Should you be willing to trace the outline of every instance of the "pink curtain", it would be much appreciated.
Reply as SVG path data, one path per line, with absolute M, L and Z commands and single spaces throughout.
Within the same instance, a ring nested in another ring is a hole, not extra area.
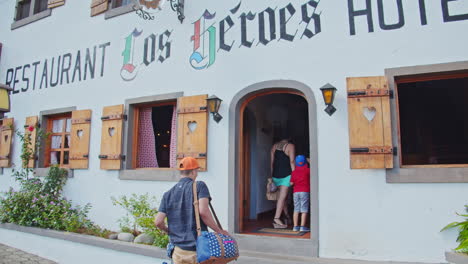
M 139 118 L 138 138 L 137 163 L 138 168 L 150 168 L 159 167 L 158 165 L 156 153 L 155 135 L 152 120 L 152 107 L 140 109 Z
M 174 104 L 173 112 L 171 128 L 170 150 L 170 166 L 171 168 L 175 168 L 176 166 L 176 156 L 177 152 L 176 145 L 177 137 L 176 133 L 177 133 L 176 129 L 177 123 L 177 108 Z

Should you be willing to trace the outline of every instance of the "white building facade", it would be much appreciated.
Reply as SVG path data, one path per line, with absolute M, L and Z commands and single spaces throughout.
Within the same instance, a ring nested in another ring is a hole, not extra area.
M 194 154 L 206 169 L 198 174 L 207 183 L 221 222 L 253 251 L 314 257 L 393 261 L 444 262 L 444 252 L 455 247 L 456 232 L 439 233 L 441 228 L 456 219 L 454 212 L 462 210 L 468 199 L 468 161 L 463 146 L 468 145 L 466 110 L 468 70 L 467 32 L 468 24 L 468 0 L 403 1 L 399 0 L 292 1 L 217 1 L 211 0 L 185 1 L 182 24 L 171 7 L 171 1 L 159 1 L 158 9 L 144 8 L 138 12 L 118 1 L 93 1 L 93 9 L 88 2 L 68 1 L 35 10 L 43 1 L 30 0 L 36 4 L 19 16 L 17 6 L 26 10 L 22 1 L 0 1 L 0 41 L 2 45 L 0 61 L 0 83 L 11 86 L 11 111 L 5 115 L 14 119 L 14 127 L 22 130 L 28 117 L 35 117 L 43 129 L 54 125 L 52 120 L 80 119 L 84 128 L 67 129 L 61 140 L 75 132 L 88 134 L 90 141 L 77 151 L 69 141 L 39 152 L 34 165 L 37 175 L 44 174 L 48 165 L 59 162 L 69 168 L 71 177 L 65 188 L 65 196 L 77 204 L 92 203 L 90 218 L 103 227 L 116 230 L 123 211 L 112 205 L 111 196 L 149 193 L 159 198 L 177 181 L 176 158 Z M 311 168 L 311 235 L 308 239 L 289 238 L 267 239 L 261 235 L 243 234 L 244 220 L 273 209 L 274 204 L 265 199 L 265 186 L 270 170 L 269 150 L 275 131 L 287 130 L 299 138 L 302 154 L 309 155 Z M 157 122 L 170 124 L 164 130 L 171 136 L 155 155 L 166 155 L 168 160 L 145 164 L 144 145 L 156 143 L 142 136 L 144 113 L 164 109 L 170 117 L 162 115 Z M 223 100 L 219 112 L 224 118 L 217 124 L 202 106 L 206 96 L 215 95 Z M 323 111 L 325 107 L 320 88 L 328 83 L 337 88 L 333 105 L 337 110 L 332 116 Z M 11 174 L 12 168 L 6 165 L 0 178 L 0 192 L 17 186 Z M 348 92 L 374 89 L 391 90 L 393 95 L 357 97 Z M 20 166 L 21 141 L 14 137 L 11 147 L 11 163 Z M 432 122 L 423 113 L 440 107 L 441 116 L 431 113 Z M 384 154 L 368 154 L 369 148 L 385 149 Z M 90 110 L 82 116 L 71 116 L 72 111 Z M 69 167 L 75 161 L 78 167 Z M 381 76 L 369 79 L 360 77 Z

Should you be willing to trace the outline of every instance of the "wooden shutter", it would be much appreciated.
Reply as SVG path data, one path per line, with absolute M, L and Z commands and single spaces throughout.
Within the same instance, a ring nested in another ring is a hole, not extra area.
M 385 76 L 377 76 L 375 77 L 363 77 L 347 78 L 349 127 L 350 152 L 351 160 L 351 169 L 393 168 L 393 151 L 391 129 L 390 104 L 390 93 Z
M 108 8 L 108 0 L 92 0 L 91 7 L 91 16 L 93 16 L 106 12 Z
M 208 119 L 206 95 L 198 95 L 194 96 L 182 97 L 178 99 L 177 108 L 178 117 L 177 138 L 177 166 L 182 158 L 190 156 L 196 158 L 200 166 L 200 170 L 206 171 L 207 167 L 207 121 Z
M 119 170 L 121 167 L 121 161 L 124 157 L 121 152 L 122 150 L 122 134 L 124 115 L 124 105 L 117 105 L 113 106 L 103 107 L 102 125 L 101 152 L 99 156 L 101 160 L 100 165 L 101 169 L 112 170 Z
M 64 5 L 65 4 L 65 0 L 48 0 L 48 2 L 47 7 L 49 8 L 53 8 Z
M 11 146 L 12 138 L 14 135 L 14 119 L 12 118 L 6 118 L 2 120 L 2 125 L 0 128 L 0 167 L 4 168 L 7 167 L 11 167 Z
M 35 151 L 37 131 L 38 117 L 36 116 L 31 116 L 26 118 L 25 131 L 25 135 L 26 137 L 29 133 L 31 138 L 29 148 L 32 154 L 32 158 L 29 161 L 27 167 L 30 168 L 34 168 L 35 159 Z M 29 131 L 29 127 L 34 127 L 33 131 Z
M 70 168 L 75 169 L 88 169 L 89 155 L 90 129 L 91 125 L 91 118 L 92 110 L 78 110 L 76 111 L 72 111 L 72 121 L 71 134 L 70 157 Z

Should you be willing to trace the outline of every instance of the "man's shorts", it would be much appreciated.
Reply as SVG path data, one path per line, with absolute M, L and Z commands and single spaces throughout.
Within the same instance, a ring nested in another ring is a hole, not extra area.
M 294 212 L 303 213 L 308 213 L 309 211 L 309 207 L 310 193 L 308 192 L 295 192 L 294 194 L 293 192 L 294 208 Z
M 173 253 L 172 258 L 173 263 L 176 264 L 196 264 L 197 262 L 197 256 L 196 251 L 192 251 L 184 250 L 176 246 Z

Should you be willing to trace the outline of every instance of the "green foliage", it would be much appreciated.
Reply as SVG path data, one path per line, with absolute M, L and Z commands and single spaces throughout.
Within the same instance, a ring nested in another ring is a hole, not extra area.
M 156 200 L 155 197 L 151 197 L 147 194 L 139 195 L 133 194 L 129 197 L 125 196 L 120 196 L 117 200 L 115 197 L 111 197 L 113 204 L 120 206 L 126 210 L 126 215 L 119 219 L 119 225 L 122 231 L 137 234 L 141 232 L 151 235 L 155 238 L 153 245 L 164 248 L 168 242 L 168 235 L 154 226 L 154 218 L 158 211 L 154 209 Z
M 444 227 L 441 231 L 442 231 L 453 228 L 458 227 L 459 233 L 456 241 L 460 243 L 456 249 L 455 247 L 455 251 L 462 253 L 468 253 L 468 209 L 468 205 L 465 205 L 465 210 L 467 214 L 456 214 L 458 215 L 465 218 L 465 220 L 461 222 L 453 222 Z
M 24 133 L 18 130 L 15 131 L 16 135 L 20 138 L 21 143 L 22 142 L 20 159 L 21 157 L 21 167 L 18 171 L 16 168 L 13 168 L 13 176 L 15 180 L 24 185 L 23 187 L 27 188 L 28 186 L 27 182 L 30 178 L 28 177 L 32 174 L 33 168 L 28 168 L 28 164 L 30 160 L 34 160 L 35 158 L 34 154 L 34 150 L 39 151 L 40 147 L 40 141 L 42 140 L 36 140 L 34 146 L 32 143 L 33 139 L 31 133 L 36 129 L 36 138 L 41 139 L 48 137 L 48 133 L 44 133 L 42 130 L 37 127 L 31 126 L 27 128 L 27 132 Z
M 67 180 L 67 171 L 57 167 L 51 167 L 48 174 L 42 181 L 38 178 L 30 177 L 32 169 L 27 167 L 29 160 L 33 158 L 31 148 L 31 133 L 23 134 L 17 131 L 18 136 L 23 143 L 22 148 L 23 152 L 21 156 L 23 167 L 19 170 L 14 170 L 13 175 L 15 179 L 20 184 L 20 188 L 17 192 L 12 188 L 0 196 L 0 222 L 5 223 L 14 223 L 19 225 L 30 226 L 75 232 L 80 229 L 92 227 L 92 222 L 86 217 L 91 207 L 88 203 L 83 207 L 77 206 L 73 207 L 71 201 L 62 196 L 62 190 Z M 38 129 L 37 134 L 41 137 L 45 135 Z M 28 130 L 31 131 L 38 128 L 29 127 Z
M 104 238 L 108 238 L 108 236 L 112 233 L 113 233 L 112 231 L 102 228 L 99 226 L 94 224 L 89 227 L 83 230 L 79 230 L 81 231 L 80 233 L 96 236 Z

